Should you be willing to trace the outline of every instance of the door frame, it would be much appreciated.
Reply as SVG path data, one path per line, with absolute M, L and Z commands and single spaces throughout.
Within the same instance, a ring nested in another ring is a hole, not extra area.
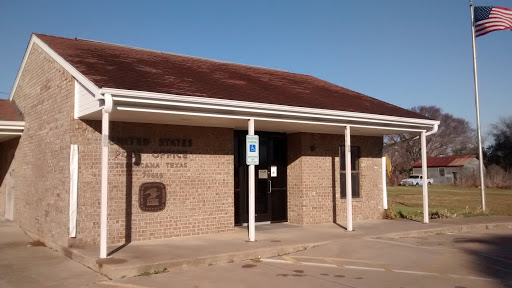
M 234 210 L 235 225 L 244 225 L 248 223 L 248 166 L 245 161 L 245 137 L 247 134 L 247 130 L 235 130 L 234 133 L 234 182 Z M 257 221 L 263 223 L 279 223 L 288 221 L 288 213 L 287 172 L 286 154 L 284 160 L 280 174 L 285 175 L 284 182 L 285 188 L 275 188 L 271 185 L 271 191 L 279 190 L 285 194 L 283 203 L 281 209 L 284 209 L 284 218 L 278 219 L 274 219 L 272 211 L 273 204 L 278 204 L 275 196 L 269 193 L 268 201 L 269 219 Z M 267 132 L 258 131 L 254 134 L 260 136 L 260 144 L 262 138 L 268 141 L 268 148 L 269 161 L 267 169 L 268 176 L 270 179 L 270 169 L 273 163 L 272 160 L 274 157 L 270 156 L 273 151 L 274 143 L 275 139 L 279 139 L 284 142 L 285 155 L 287 152 L 287 133 Z M 255 173 L 256 185 L 258 185 L 258 169 L 255 169 Z

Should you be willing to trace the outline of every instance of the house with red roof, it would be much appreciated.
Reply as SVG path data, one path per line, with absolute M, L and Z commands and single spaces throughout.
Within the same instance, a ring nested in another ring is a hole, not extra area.
M 433 179 L 435 184 L 458 184 L 462 177 L 470 177 L 476 175 L 478 175 L 479 163 L 478 159 L 472 155 L 464 155 L 460 156 L 430 157 L 427 158 L 427 171 L 428 177 Z M 413 165 L 413 174 L 421 174 L 422 164 L 420 160 Z
M 138 241 L 228 232 L 238 225 L 248 225 L 248 241 L 255 241 L 255 224 L 286 222 L 293 224 L 340 223 L 351 232 L 353 220 L 380 218 L 387 206 L 385 159 L 382 154 L 383 135 L 407 132 L 420 134 L 426 156 L 425 138 L 436 132 L 439 122 L 413 112 L 311 76 L 279 70 L 225 62 L 88 40 L 32 34 L 9 99 L 0 103 L 0 155 L 1 159 L 0 216 L 15 222 L 30 235 L 55 248 L 98 246 L 101 259 L 107 256 L 107 244 L 120 245 Z

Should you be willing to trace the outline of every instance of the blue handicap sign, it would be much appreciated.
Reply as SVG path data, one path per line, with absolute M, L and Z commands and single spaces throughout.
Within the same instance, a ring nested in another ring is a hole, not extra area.
M 250 144 L 249 148 L 250 152 L 256 152 L 256 145 L 254 144 Z

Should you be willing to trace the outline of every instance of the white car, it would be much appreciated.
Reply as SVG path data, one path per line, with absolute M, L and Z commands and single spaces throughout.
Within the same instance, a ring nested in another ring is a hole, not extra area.
M 423 180 L 422 175 L 418 175 L 412 174 L 414 175 L 410 175 L 409 178 L 402 180 L 400 183 L 401 186 L 422 186 L 423 184 Z M 427 182 L 429 186 L 433 184 L 433 179 L 428 177 Z

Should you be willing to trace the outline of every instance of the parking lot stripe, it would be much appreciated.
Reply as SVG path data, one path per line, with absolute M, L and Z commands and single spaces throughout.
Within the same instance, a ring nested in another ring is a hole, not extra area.
M 448 276 L 458 278 L 465 278 L 479 280 L 496 281 L 494 279 L 486 278 L 479 277 L 469 276 L 458 275 L 448 274 Z
M 406 246 L 410 247 L 426 249 L 445 250 L 455 250 L 455 251 L 457 250 L 452 248 L 436 247 L 420 246 L 416 245 L 403 243 L 387 240 L 371 238 L 368 238 L 364 240 L 368 240 L 375 241 L 386 243 L 398 245 Z
M 320 257 L 310 256 L 291 256 L 287 258 L 302 258 L 315 259 L 319 259 L 327 261 L 329 260 L 336 261 L 357 262 L 361 263 L 380 264 L 384 264 L 386 263 L 382 262 L 373 261 L 361 260 L 352 259 L 338 258 Z
M 136 288 L 149 288 L 145 286 L 141 286 L 130 284 L 126 284 L 113 282 L 101 281 L 96 283 L 106 285 L 119 287 Z
M 268 259 L 264 258 L 266 259 L 261 259 L 261 261 L 266 262 L 282 263 L 291 264 L 294 262 L 286 260 L 272 259 Z
M 365 267 L 357 266 L 343 265 L 345 268 L 356 269 L 368 270 L 381 271 L 386 271 L 385 269 L 381 268 Z
M 329 267 L 338 267 L 337 265 L 331 264 L 318 263 L 308 262 L 300 262 L 301 264 L 306 265 L 316 266 Z
M 441 275 L 437 273 L 425 272 L 417 271 L 401 270 L 390 270 L 394 272 L 405 273 L 412 274 L 429 275 L 435 275 L 439 276 Z
M 282 256 L 283 259 L 290 261 L 296 264 L 297 264 L 301 263 L 297 260 L 289 256 Z

